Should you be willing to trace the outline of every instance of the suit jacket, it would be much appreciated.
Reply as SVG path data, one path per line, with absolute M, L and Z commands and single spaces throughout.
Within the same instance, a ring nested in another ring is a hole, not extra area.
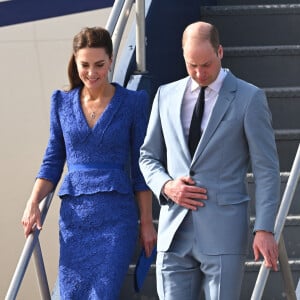
M 184 93 L 189 77 L 164 85 L 159 88 L 155 97 L 144 143 L 141 149 L 140 166 L 147 183 L 158 199 L 161 206 L 158 233 L 158 251 L 167 251 L 179 226 L 189 210 L 172 202 L 168 202 L 161 196 L 161 190 L 166 181 L 183 176 L 191 176 L 198 186 L 205 187 L 209 193 L 204 207 L 192 212 L 195 226 L 195 230 L 199 244 L 199 252 L 206 254 L 243 254 L 247 252 L 249 231 L 249 220 L 248 205 L 250 198 L 247 192 L 246 176 L 250 162 L 255 179 L 256 189 L 256 218 L 254 230 L 260 230 L 273 231 L 279 197 L 280 185 L 279 166 L 273 130 L 271 123 L 271 117 L 264 91 L 236 77 L 229 71 L 223 83 L 209 122 L 193 157 L 191 158 L 181 122 L 181 106 Z

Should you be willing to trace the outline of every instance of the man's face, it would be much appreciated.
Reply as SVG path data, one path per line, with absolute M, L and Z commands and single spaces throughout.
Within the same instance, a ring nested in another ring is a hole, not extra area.
M 221 60 L 223 56 L 223 50 L 222 46 L 219 46 L 217 53 L 212 46 L 209 41 L 187 40 L 183 47 L 183 53 L 188 74 L 201 86 L 207 86 L 211 83 L 215 81 L 219 73 L 221 66 Z

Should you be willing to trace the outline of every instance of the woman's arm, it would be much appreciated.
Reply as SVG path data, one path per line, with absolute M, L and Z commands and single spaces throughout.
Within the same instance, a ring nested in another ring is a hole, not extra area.
M 54 188 L 54 184 L 49 180 L 43 179 L 38 178 L 35 182 L 32 192 L 28 201 L 25 208 L 22 219 L 22 223 L 26 239 L 31 232 L 32 232 L 35 227 L 40 230 L 42 229 L 41 216 L 39 206 L 40 201 L 46 197 Z
M 64 140 L 58 112 L 58 107 L 62 101 L 62 94 L 59 90 L 52 93 L 51 101 L 50 122 L 50 135 L 47 147 L 44 156 L 43 161 L 38 174 L 30 196 L 28 200 L 23 214 L 22 221 L 25 237 L 26 237 L 32 232 L 35 227 L 40 230 L 41 228 L 41 219 L 39 205 L 40 201 L 46 197 L 54 188 L 57 184 L 61 176 L 66 157 L 66 153 Z
M 154 246 L 156 245 L 157 235 L 156 231 L 153 224 L 152 211 L 152 192 L 150 191 L 138 191 L 137 193 L 136 191 L 136 196 L 139 208 L 140 216 L 140 239 L 141 243 L 145 250 L 147 257 L 149 257 L 150 256 Z

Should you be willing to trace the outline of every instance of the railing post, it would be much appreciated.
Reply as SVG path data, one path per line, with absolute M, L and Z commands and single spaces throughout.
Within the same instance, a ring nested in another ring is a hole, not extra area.
M 112 36 L 112 32 L 113 33 L 117 23 L 118 17 L 119 16 L 123 6 L 125 0 L 117 0 L 115 1 L 108 19 L 105 27 Z
M 45 269 L 42 253 L 40 245 L 39 240 L 37 240 L 35 246 L 33 254 L 34 258 L 36 273 L 39 285 L 40 294 L 42 300 L 50 300 L 51 298 L 48 282 Z
M 293 199 L 300 175 L 300 145 L 299 143 L 298 148 L 287 183 L 282 199 L 276 219 L 274 231 L 275 233 L 275 239 L 278 243 L 284 227 L 286 217 L 287 217 L 290 206 Z M 266 268 L 263 262 L 261 266 L 251 298 L 251 300 L 261 300 L 265 286 L 270 270 L 271 269 Z
M 146 71 L 146 45 L 145 40 L 146 42 L 145 35 L 145 0 L 136 0 L 136 62 L 137 68 L 136 72 L 139 73 L 145 73 Z
M 27 268 L 32 254 L 38 241 L 40 230 L 34 230 L 27 238 L 20 257 L 12 279 L 8 290 L 6 295 L 5 300 L 15 300 L 21 284 Z M 40 203 L 41 217 L 41 223 L 43 224 L 45 219 L 53 197 L 55 191 L 53 191 Z M 35 266 L 39 267 L 41 262 Z M 49 298 L 44 298 L 47 299 Z
M 38 238 L 39 231 L 37 229 L 34 233 L 30 234 L 26 240 L 24 247 L 19 260 L 14 274 L 12 279 L 8 290 L 6 295 L 5 300 L 15 300 L 18 292 L 25 273 L 28 265 L 36 242 Z
M 112 39 L 114 50 L 114 58 L 111 67 L 111 71 L 109 75 L 109 80 L 112 80 L 116 61 L 119 48 L 123 32 L 124 32 L 125 26 L 130 14 L 134 0 L 126 0 L 123 6 L 119 17 L 116 25 L 112 34 Z
M 295 288 L 292 275 L 291 270 L 289 266 L 288 258 L 284 240 L 282 235 L 280 236 L 279 245 L 279 257 L 280 271 L 281 271 L 285 289 L 287 300 L 296 300 Z

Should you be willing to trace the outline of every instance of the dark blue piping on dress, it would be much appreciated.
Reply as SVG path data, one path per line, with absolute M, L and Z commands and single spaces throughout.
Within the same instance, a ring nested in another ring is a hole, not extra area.
M 90 170 L 112 169 L 115 169 L 124 170 L 125 168 L 123 164 L 114 163 L 106 162 L 98 162 L 100 163 L 95 163 L 77 164 L 72 164 L 68 165 L 68 168 L 69 172 L 79 171 Z

